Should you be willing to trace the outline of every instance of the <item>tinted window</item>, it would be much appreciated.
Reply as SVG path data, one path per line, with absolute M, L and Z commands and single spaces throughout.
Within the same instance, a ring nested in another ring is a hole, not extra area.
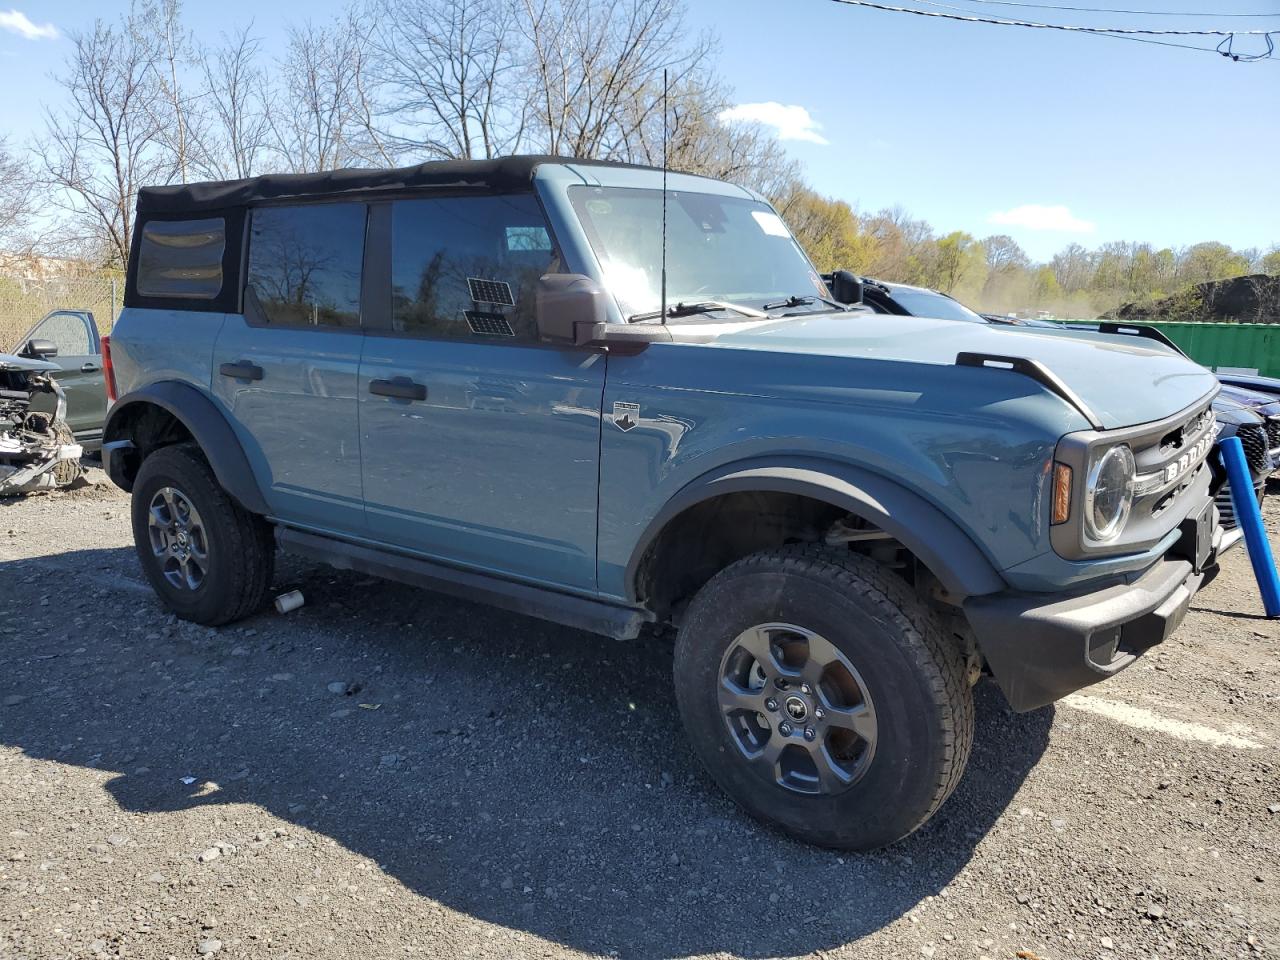
M 196 220 L 174 221 L 150 221 L 143 226 L 139 252 L 136 285 L 138 294 L 147 297 L 193 299 L 215 299 L 220 292 L 223 280 L 222 265 L 225 242 L 225 222 L 222 217 Z
M 94 351 L 85 322 L 78 316 L 70 314 L 56 314 L 45 319 L 29 334 L 28 339 L 41 339 L 51 341 L 57 348 L 59 357 L 91 355 Z
M 891 295 L 908 313 L 914 316 L 985 323 L 985 319 L 952 298 L 932 291 L 902 287 L 890 287 Z
M 360 323 L 360 294 L 365 235 L 366 209 L 365 204 L 335 203 L 309 206 L 269 207 L 255 209 L 252 214 L 247 286 L 255 295 L 268 322 L 274 325 L 322 327 L 358 327 Z
M 505 196 L 465 197 L 397 201 L 392 207 L 392 245 L 393 323 L 397 331 L 432 337 L 473 340 L 537 340 L 533 303 L 535 281 L 551 268 L 555 251 L 540 208 L 532 195 Z

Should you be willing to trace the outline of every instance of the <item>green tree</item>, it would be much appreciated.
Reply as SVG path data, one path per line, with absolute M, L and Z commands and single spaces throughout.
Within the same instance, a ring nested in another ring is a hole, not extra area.
M 862 231 L 858 217 L 848 203 L 825 197 L 802 185 L 794 185 L 785 196 L 775 202 L 798 241 L 821 271 L 826 272 L 836 269 L 848 269 L 861 274 L 868 270 L 876 243 L 875 239 Z
M 1242 275 L 1248 272 L 1250 264 L 1248 258 L 1234 250 L 1226 244 L 1214 241 L 1196 244 L 1184 251 L 1179 267 L 1179 279 L 1182 283 L 1193 284 Z
M 960 231 L 955 231 L 936 241 L 930 278 L 934 281 L 931 285 L 947 293 L 954 293 L 967 282 L 977 279 L 976 275 L 982 273 L 985 280 L 986 262 L 986 250 L 970 234 Z

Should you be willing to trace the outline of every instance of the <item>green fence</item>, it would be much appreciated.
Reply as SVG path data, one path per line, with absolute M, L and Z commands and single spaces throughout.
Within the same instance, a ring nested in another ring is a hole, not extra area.
M 1223 367 L 1255 369 L 1263 376 L 1280 377 L 1280 324 L 1252 324 L 1197 322 L 1149 322 L 1145 324 L 1160 330 L 1196 361 L 1212 369 Z

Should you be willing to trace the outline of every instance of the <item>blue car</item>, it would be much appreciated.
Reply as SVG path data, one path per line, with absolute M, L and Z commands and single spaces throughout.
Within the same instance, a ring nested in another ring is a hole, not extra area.
M 892 843 L 929 819 L 959 783 L 975 733 L 972 686 L 989 674 L 1015 710 L 1031 710 L 1121 671 L 1175 632 L 1196 592 L 1214 573 L 1223 538 L 1210 488 L 1216 380 L 1187 358 L 1132 338 L 1047 337 L 1018 327 L 871 314 L 854 277 L 825 283 L 776 212 L 759 194 L 725 182 L 641 167 L 558 157 L 521 157 L 148 188 L 140 191 L 123 311 L 103 352 L 111 401 L 104 431 L 104 469 L 130 495 L 137 558 L 165 611 L 216 627 L 261 609 L 279 550 L 477 600 L 632 643 L 657 626 L 675 629 L 674 700 L 693 748 L 715 781 L 751 815 L 812 843 L 862 850 Z

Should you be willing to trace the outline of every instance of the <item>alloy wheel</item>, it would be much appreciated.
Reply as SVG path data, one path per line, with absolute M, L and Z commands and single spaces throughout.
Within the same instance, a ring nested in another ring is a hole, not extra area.
M 868 690 L 857 670 L 833 643 L 805 627 L 784 623 L 768 623 L 750 627 L 735 638 L 724 655 L 718 679 L 718 702 L 730 736 L 745 760 L 763 777 L 786 789 L 802 794 L 825 795 L 840 793 L 852 786 L 863 775 L 874 753 L 877 736 L 876 714 Z
M 178 489 L 166 486 L 155 492 L 148 509 L 148 533 L 153 554 L 159 562 L 162 574 L 171 585 L 180 589 L 195 591 L 203 584 L 209 568 L 209 547 L 205 528 L 198 512 L 188 498 Z

